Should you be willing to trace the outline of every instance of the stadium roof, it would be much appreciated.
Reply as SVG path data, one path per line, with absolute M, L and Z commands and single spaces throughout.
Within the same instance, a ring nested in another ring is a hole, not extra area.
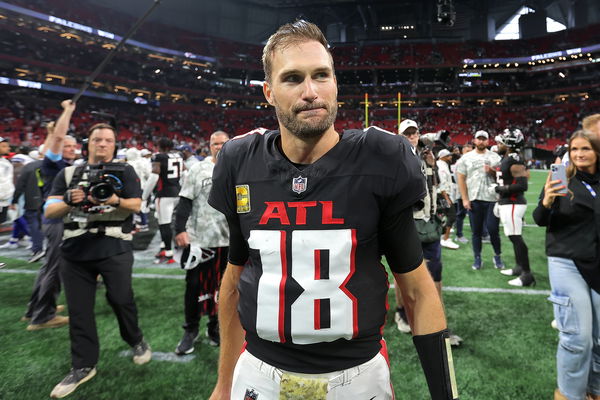
M 395 39 L 418 40 L 423 39 L 456 40 L 493 38 L 495 32 L 523 6 L 527 6 L 571 28 L 597 22 L 600 7 L 597 1 L 583 0 L 576 2 L 564 0 L 338 0 L 224 0 L 217 1 L 199 0 L 162 0 L 160 8 L 150 19 L 169 25 L 208 35 L 253 43 L 262 43 L 279 25 L 301 17 L 316 23 L 327 32 L 328 38 L 334 42 Z M 151 0 L 85 0 L 133 15 L 139 15 L 151 4 Z M 437 21 L 439 2 L 453 5 L 456 16 L 452 26 Z

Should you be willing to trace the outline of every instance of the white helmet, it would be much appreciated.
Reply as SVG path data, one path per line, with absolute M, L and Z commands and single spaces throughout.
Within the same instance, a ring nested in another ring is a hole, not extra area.
M 184 248 L 181 258 L 181 265 L 184 270 L 190 270 L 196 268 L 200 264 L 210 260 L 215 257 L 215 251 L 208 249 L 204 249 L 194 244 L 190 244 L 185 250 Z
M 512 130 L 508 129 L 504 129 L 503 133 L 496 136 L 495 141 L 500 144 L 502 144 L 510 148 L 518 148 L 524 145 L 524 137 L 520 129 L 517 128 Z

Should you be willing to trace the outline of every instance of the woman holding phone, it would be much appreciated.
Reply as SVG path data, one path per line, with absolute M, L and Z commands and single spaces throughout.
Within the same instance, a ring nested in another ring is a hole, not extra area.
M 591 139 L 587 131 L 575 131 L 569 140 L 568 147 L 570 163 L 566 169 L 566 182 L 552 178 L 550 174 L 542 191 L 538 205 L 533 214 L 534 219 L 538 225 L 546 227 L 546 250 L 551 288 L 550 300 L 553 304 L 555 318 L 560 332 L 557 354 L 557 388 L 554 394 L 554 400 L 600 400 L 600 196 L 600 172 L 599 167 L 600 149 Z

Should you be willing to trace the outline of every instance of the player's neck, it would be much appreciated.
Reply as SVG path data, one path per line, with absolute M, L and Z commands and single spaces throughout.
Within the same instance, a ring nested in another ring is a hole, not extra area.
M 301 139 L 287 131 L 281 130 L 281 149 L 284 154 L 292 163 L 301 164 L 311 164 L 315 162 L 319 159 L 338 143 L 340 139 L 339 135 L 332 126 L 323 135 L 318 138 L 312 139 Z

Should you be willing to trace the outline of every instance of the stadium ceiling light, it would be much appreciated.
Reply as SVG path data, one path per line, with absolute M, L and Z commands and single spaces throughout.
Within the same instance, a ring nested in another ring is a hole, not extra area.
M 202 76 L 200 75 L 198 75 L 196 79 L 200 80 L 201 78 L 202 80 Z
M 497 63 L 493 66 L 495 67 L 499 67 L 499 63 Z
M 559 72 L 558 74 L 561 78 L 565 78 L 566 76 L 563 72 Z
M 155 74 L 159 74 L 161 71 L 159 68 L 154 71 Z
M 467 68 L 467 64 L 464 64 L 463 67 L 463 69 Z

